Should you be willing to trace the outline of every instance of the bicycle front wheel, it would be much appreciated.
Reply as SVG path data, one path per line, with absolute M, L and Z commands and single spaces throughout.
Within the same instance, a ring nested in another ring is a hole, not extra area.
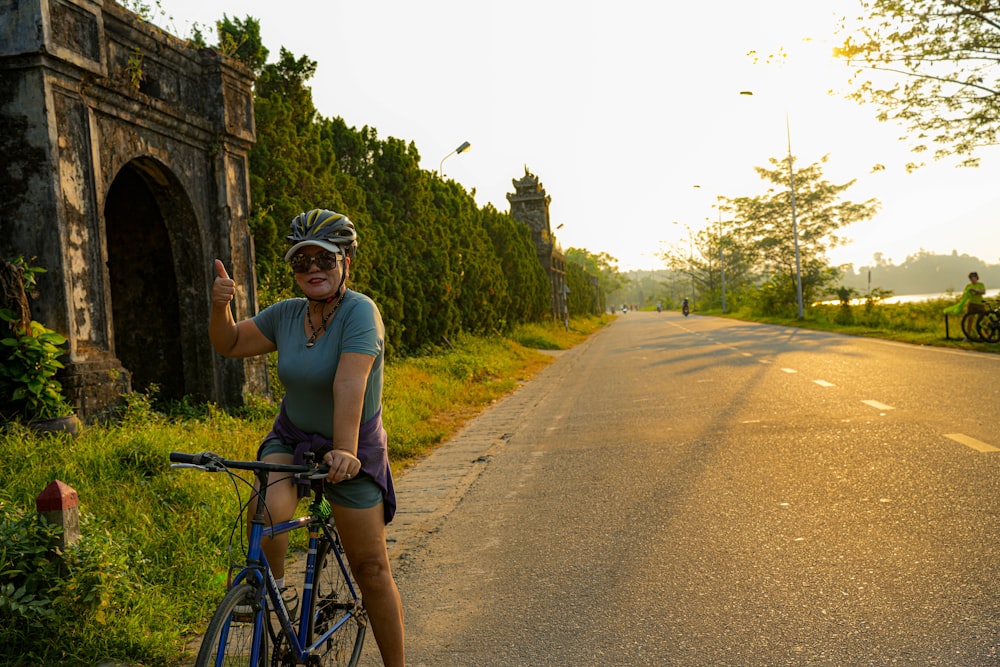
M 968 312 L 963 317 L 961 321 L 961 326 L 964 337 L 970 341 L 977 341 L 981 340 L 979 335 L 978 324 L 980 317 L 980 313 L 972 312 Z
M 356 665 L 361 655 L 367 624 L 367 618 L 360 600 L 354 596 L 346 578 L 351 576 L 342 549 L 338 543 L 322 539 L 317 549 L 315 583 L 310 612 L 311 626 L 309 635 L 311 641 L 339 623 L 344 623 L 315 653 L 323 666 L 336 667 Z M 357 590 L 356 584 L 352 590 Z
M 212 617 L 195 663 L 195 667 L 220 667 L 224 666 L 259 667 L 266 667 L 268 660 L 267 646 L 268 642 L 266 629 L 261 632 L 260 647 L 255 664 L 251 662 L 251 653 L 254 630 L 254 621 L 257 615 L 267 612 L 253 611 L 252 606 L 256 599 L 257 588 L 249 584 L 243 583 L 235 586 L 228 591 Z
M 983 314 L 979 319 L 978 324 L 978 333 L 981 339 L 988 342 L 1000 342 L 1000 313 L 995 310 Z

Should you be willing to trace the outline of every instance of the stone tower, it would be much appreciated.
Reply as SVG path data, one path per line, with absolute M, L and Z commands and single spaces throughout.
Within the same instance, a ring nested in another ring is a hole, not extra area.
M 110 0 L 17 0 L 0 8 L 0 257 L 22 255 L 48 271 L 38 278 L 39 295 L 32 302 L 32 317 L 69 338 L 66 371 L 61 379 L 67 396 L 84 419 L 99 417 L 130 387 L 141 390 L 156 384 L 165 397 L 193 396 L 229 405 L 239 404 L 246 392 L 267 389 L 264 361 L 224 360 L 212 351 L 207 334 L 214 257 L 222 258 L 241 288 L 234 305 L 237 318 L 256 312 L 253 248 L 247 222 L 249 211 L 248 152 L 255 138 L 250 72 L 211 49 L 196 49 L 143 21 Z
M 525 167 L 525 175 L 520 179 L 511 179 L 516 192 L 507 194 L 511 215 L 514 219 L 527 225 L 530 229 L 538 258 L 550 279 L 551 312 L 553 317 L 560 320 L 568 319 L 566 271 L 565 258 L 551 229 L 549 210 L 550 199 L 538 178 Z

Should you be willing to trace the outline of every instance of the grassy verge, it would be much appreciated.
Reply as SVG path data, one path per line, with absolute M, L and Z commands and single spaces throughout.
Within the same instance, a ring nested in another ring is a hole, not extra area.
M 13 423 L 0 429 L 0 577 L 0 665 L 93 665 L 108 660 L 133 665 L 173 665 L 181 661 L 187 637 L 201 631 L 221 594 L 229 562 L 229 537 L 242 534 L 242 521 L 236 516 L 240 501 L 246 501 L 246 487 L 221 476 L 168 470 L 167 456 L 170 451 L 214 451 L 231 458 L 253 458 L 260 439 L 269 429 L 275 406 L 259 399 L 238 414 L 225 413 L 210 405 L 179 404 L 166 412 L 155 409 L 148 396 L 131 394 L 121 419 L 113 425 L 86 428 L 80 437 L 39 436 Z M 521 328 L 512 338 L 460 338 L 450 347 L 388 365 L 384 412 L 394 470 L 401 471 L 453 434 L 469 418 L 526 382 L 553 360 L 538 349 L 569 349 L 609 321 L 605 317 L 573 321 L 568 331 L 560 326 Z M 36 519 L 33 499 L 55 478 L 74 488 L 79 495 L 82 540 L 57 557 L 52 550 L 54 532 Z
M 955 302 L 943 299 L 916 303 L 859 305 L 846 307 L 834 305 L 817 305 L 807 309 L 803 321 L 792 317 L 766 317 L 743 311 L 724 315 L 735 319 L 827 331 L 851 335 L 892 340 L 912 344 L 964 349 L 1000 354 L 1000 344 L 970 341 L 964 341 L 961 329 L 961 316 L 950 316 L 946 325 L 943 309 Z M 706 311 L 702 314 L 721 316 L 721 311 Z

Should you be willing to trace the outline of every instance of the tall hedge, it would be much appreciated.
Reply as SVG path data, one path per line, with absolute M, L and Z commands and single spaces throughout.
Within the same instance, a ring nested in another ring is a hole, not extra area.
M 245 45 L 234 54 L 254 69 L 257 141 L 250 154 L 251 220 L 262 305 L 294 293 L 294 282 L 282 259 L 291 218 L 311 208 L 329 208 L 348 214 L 359 230 L 359 251 L 352 269 L 353 287 L 368 294 L 381 306 L 391 351 L 407 355 L 441 343 L 462 331 L 476 333 L 503 332 L 518 324 L 545 318 L 548 308 L 548 281 L 538 260 L 527 227 L 490 206 L 479 208 L 472 195 L 458 184 L 419 167 L 420 156 L 415 145 L 396 138 L 381 139 L 375 129 L 348 127 L 341 117 L 323 118 L 314 106 L 308 82 L 316 70 L 316 62 L 281 49 L 277 61 L 264 65 L 267 52 L 259 42 L 259 24 L 249 16 L 244 22 L 226 19 L 219 24 L 220 43 Z

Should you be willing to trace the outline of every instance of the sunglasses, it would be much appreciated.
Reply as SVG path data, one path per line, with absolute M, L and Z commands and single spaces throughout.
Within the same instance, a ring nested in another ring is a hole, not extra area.
M 302 253 L 297 253 L 290 258 L 289 263 L 292 269 L 296 273 L 305 273 L 309 271 L 312 264 L 315 263 L 318 268 L 323 271 L 327 271 L 336 267 L 338 263 L 339 255 L 324 251 L 312 256 Z

